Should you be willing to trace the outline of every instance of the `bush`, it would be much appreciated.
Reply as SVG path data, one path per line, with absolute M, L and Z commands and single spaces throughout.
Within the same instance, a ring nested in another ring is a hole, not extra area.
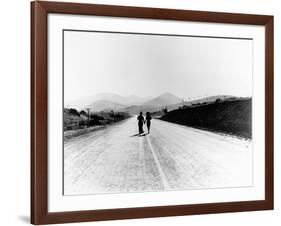
M 90 119 L 89 124 L 89 126 L 101 125 L 100 121 L 99 121 L 95 119 Z
M 86 122 L 82 120 L 83 121 L 79 121 L 79 127 L 81 128 L 83 128 L 88 125 L 87 124 Z
M 80 116 L 80 114 L 76 109 L 72 108 L 70 108 L 69 111 L 70 114 Z
M 112 118 L 116 117 L 115 116 L 115 114 L 113 110 L 111 112 L 110 110 L 109 116 Z
M 90 115 L 90 119 L 98 121 L 100 120 L 104 120 L 104 117 L 96 115 L 97 114 L 92 114 L 94 115 Z

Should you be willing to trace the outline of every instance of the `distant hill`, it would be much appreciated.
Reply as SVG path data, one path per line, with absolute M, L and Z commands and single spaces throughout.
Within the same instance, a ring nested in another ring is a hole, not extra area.
M 141 97 L 134 95 L 131 95 L 123 97 L 124 99 L 124 100 L 123 104 L 130 105 L 140 105 L 147 101 L 151 99 L 151 97 Z M 120 103 L 122 103 L 121 101 Z
M 170 122 L 188 126 L 201 128 L 225 133 L 239 136 L 251 139 L 252 135 L 252 98 L 245 98 L 237 99 L 233 98 L 233 100 L 228 99 L 224 101 L 215 101 L 211 103 L 207 104 L 195 105 L 180 109 L 173 110 L 168 112 L 160 119 Z
M 123 96 L 117 94 L 111 93 L 101 93 L 91 97 L 93 101 L 102 100 L 106 100 L 118 103 L 124 105 L 128 105 L 139 104 L 148 100 L 150 98 L 146 97 L 139 97 L 135 95 Z
M 169 111 L 177 109 L 180 107 L 185 106 L 190 106 L 194 104 L 205 103 L 210 103 L 215 102 L 218 98 L 222 101 L 229 99 L 242 99 L 240 98 L 228 95 L 221 95 L 213 96 L 196 100 L 190 101 L 186 101 L 182 102 L 180 98 L 173 98 L 174 95 L 170 94 L 167 93 L 162 95 L 147 102 L 141 105 L 133 105 L 122 108 L 119 110 L 127 112 L 131 114 L 138 114 L 140 111 L 145 112 L 153 112 L 160 111 L 164 108 L 167 108 L 168 110 Z M 172 101 L 170 102 L 176 102 L 176 104 L 173 104 L 169 105 L 167 99 Z
M 126 106 L 112 101 L 106 100 L 97 100 L 99 101 L 95 101 L 86 107 L 92 109 L 90 110 L 95 112 L 102 111 L 118 110 L 125 107 Z
M 195 100 L 188 102 L 192 104 L 202 103 L 207 102 L 205 103 L 212 102 L 213 102 L 217 100 L 218 99 L 222 100 L 221 101 L 231 98 L 239 98 L 234 96 L 228 95 L 214 95 L 216 96 L 211 96 Z
M 180 103 L 175 104 L 167 106 L 167 108 L 169 111 L 177 109 L 180 107 L 185 106 L 190 106 L 196 104 L 206 103 L 210 103 L 216 101 L 218 99 L 220 99 L 222 101 L 229 99 L 241 99 L 241 98 L 229 95 L 215 95 L 217 96 L 212 96 L 195 100 L 189 101 L 184 101 Z
M 180 103 L 181 101 L 182 100 L 178 97 L 170 93 L 165 93 L 161 95 L 146 102 L 142 105 L 154 106 L 157 107 L 161 107 L 170 105 Z
M 105 100 L 118 103 L 118 104 L 127 105 L 138 105 L 149 100 L 151 98 L 149 97 L 139 97 L 135 95 L 123 96 L 118 95 L 113 93 L 101 93 L 88 97 L 84 98 L 69 102 L 70 103 L 65 103 L 66 105 L 66 107 L 70 107 L 78 109 L 82 109 L 90 105 L 94 102 L 102 100 Z

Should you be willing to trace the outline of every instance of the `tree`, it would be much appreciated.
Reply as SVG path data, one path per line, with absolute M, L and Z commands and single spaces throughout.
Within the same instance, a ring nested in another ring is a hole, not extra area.
M 86 111 L 82 110 L 80 111 L 80 115 L 87 115 Z
M 76 109 L 72 108 L 70 108 L 69 111 L 70 114 L 80 116 L 80 114 Z

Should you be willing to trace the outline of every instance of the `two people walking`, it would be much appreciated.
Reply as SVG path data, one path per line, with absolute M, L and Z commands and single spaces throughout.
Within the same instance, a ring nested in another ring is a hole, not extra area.
M 148 133 L 150 133 L 151 119 L 153 118 L 151 117 L 149 112 L 146 113 L 146 117 L 144 119 L 143 114 L 141 111 L 138 117 L 137 116 L 138 124 L 139 134 L 140 134 L 144 133 L 143 126 L 145 123 L 147 126 Z

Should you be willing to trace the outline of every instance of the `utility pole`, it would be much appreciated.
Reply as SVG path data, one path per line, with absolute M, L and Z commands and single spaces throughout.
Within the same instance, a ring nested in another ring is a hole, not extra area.
M 85 110 L 87 111 L 88 119 L 88 126 L 89 128 L 90 120 L 90 108 L 86 108 Z

